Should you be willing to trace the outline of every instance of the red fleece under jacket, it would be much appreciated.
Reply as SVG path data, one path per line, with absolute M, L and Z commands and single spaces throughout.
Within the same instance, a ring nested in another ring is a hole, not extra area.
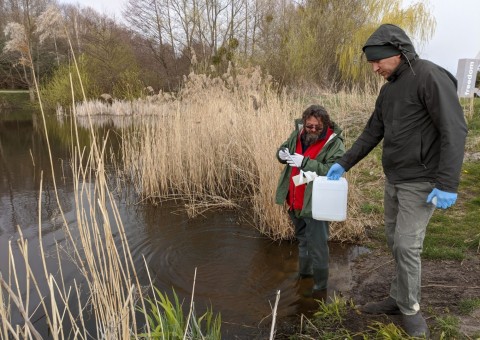
M 305 189 L 306 189 L 306 184 L 302 184 L 297 186 L 296 187 L 292 179 L 292 178 L 300 173 L 300 168 L 296 167 L 293 167 L 291 172 L 289 184 L 289 190 L 287 198 L 287 203 L 291 210 L 302 210 L 303 206 Z M 305 157 L 309 157 L 311 159 L 315 159 L 322 149 L 330 137 L 333 133 L 333 129 L 328 128 L 326 134 L 324 138 L 307 147 L 305 153 L 302 153 L 302 148 L 301 137 L 305 130 L 300 133 L 297 139 L 296 148 L 295 153 L 301 154 Z

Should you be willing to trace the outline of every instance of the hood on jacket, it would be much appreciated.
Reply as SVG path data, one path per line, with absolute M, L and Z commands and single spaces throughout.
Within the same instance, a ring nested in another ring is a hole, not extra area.
M 410 61 L 416 59 L 418 56 L 412 43 L 412 42 L 403 29 L 395 25 L 391 24 L 382 24 L 367 40 L 362 49 L 365 53 L 365 48 L 369 46 L 378 46 L 391 45 L 397 49 L 398 49 L 401 54 Z

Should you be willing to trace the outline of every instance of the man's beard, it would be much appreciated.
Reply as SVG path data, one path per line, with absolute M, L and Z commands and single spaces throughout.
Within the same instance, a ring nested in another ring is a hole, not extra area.
M 320 134 L 311 133 L 307 133 L 302 135 L 303 138 L 303 142 L 307 147 L 313 144 L 319 140 Z

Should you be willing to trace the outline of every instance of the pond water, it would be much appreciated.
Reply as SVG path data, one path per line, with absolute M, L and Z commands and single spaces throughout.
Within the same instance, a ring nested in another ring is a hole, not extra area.
M 191 297 L 194 273 L 197 268 L 194 299 L 196 308 L 200 310 L 211 307 L 215 313 L 221 313 L 223 339 L 251 339 L 268 329 L 271 323 L 271 309 L 274 304 L 276 291 L 280 290 L 278 318 L 306 313 L 316 306 L 312 298 L 305 296 L 305 292 L 312 283 L 300 284 L 296 281 L 297 269 L 297 245 L 293 242 L 274 242 L 260 235 L 251 224 L 241 219 L 237 211 L 214 211 L 190 220 L 180 206 L 171 203 L 155 206 L 147 204 L 131 204 L 119 199 L 118 206 L 141 281 L 148 283 L 143 258 L 147 261 L 155 285 L 163 292 L 171 292 L 173 288 L 179 297 L 188 305 Z M 38 246 L 38 228 L 42 228 L 44 249 L 54 257 L 56 243 L 62 244 L 64 238 L 60 214 L 54 195 L 46 142 L 43 134 L 41 121 L 33 113 L 26 115 L 0 113 L 0 270 L 4 278 L 8 276 L 8 244 L 18 253 L 17 240 L 19 236 L 17 225 L 28 240 L 33 266 L 41 268 Z M 69 160 L 70 156 L 68 141 L 70 126 L 53 118 L 48 120 L 58 190 L 63 210 L 69 224 L 75 225 L 75 208 Z M 348 290 L 351 284 L 350 262 L 365 249 L 359 247 L 330 244 L 331 255 L 329 288 L 328 293 L 331 297 L 334 292 Z M 82 281 L 75 266 L 65 260 L 62 267 L 64 278 L 68 286 L 74 279 Z M 117 125 L 109 118 L 98 121 L 102 131 L 126 124 L 123 120 Z M 38 219 L 40 177 L 43 169 L 43 190 L 41 196 L 41 223 Z M 43 335 L 48 336 L 48 330 L 41 326 L 42 314 L 32 319 Z M 23 266 L 19 258 L 15 260 L 18 266 Z

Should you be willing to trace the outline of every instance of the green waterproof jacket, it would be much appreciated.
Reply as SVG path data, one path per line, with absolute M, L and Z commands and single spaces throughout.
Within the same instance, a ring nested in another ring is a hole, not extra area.
M 325 176 L 332 165 L 344 154 L 345 150 L 343 139 L 341 135 L 342 130 L 333 122 L 333 127 L 334 133 L 328 142 L 324 146 L 315 159 L 310 159 L 309 157 L 305 157 L 302 163 L 301 170 L 305 171 L 311 171 L 315 172 L 320 176 Z M 286 147 L 291 154 L 295 153 L 296 145 L 298 137 L 302 128 L 298 128 L 293 131 L 289 137 L 280 147 L 277 151 L 276 155 L 279 162 L 286 164 L 280 176 L 276 193 L 276 204 L 283 205 L 287 197 L 289 188 L 289 184 L 292 168 L 284 161 L 277 156 L 281 148 Z M 313 182 L 308 182 L 304 196 L 303 207 L 298 217 L 312 217 L 312 210 L 311 203 Z

